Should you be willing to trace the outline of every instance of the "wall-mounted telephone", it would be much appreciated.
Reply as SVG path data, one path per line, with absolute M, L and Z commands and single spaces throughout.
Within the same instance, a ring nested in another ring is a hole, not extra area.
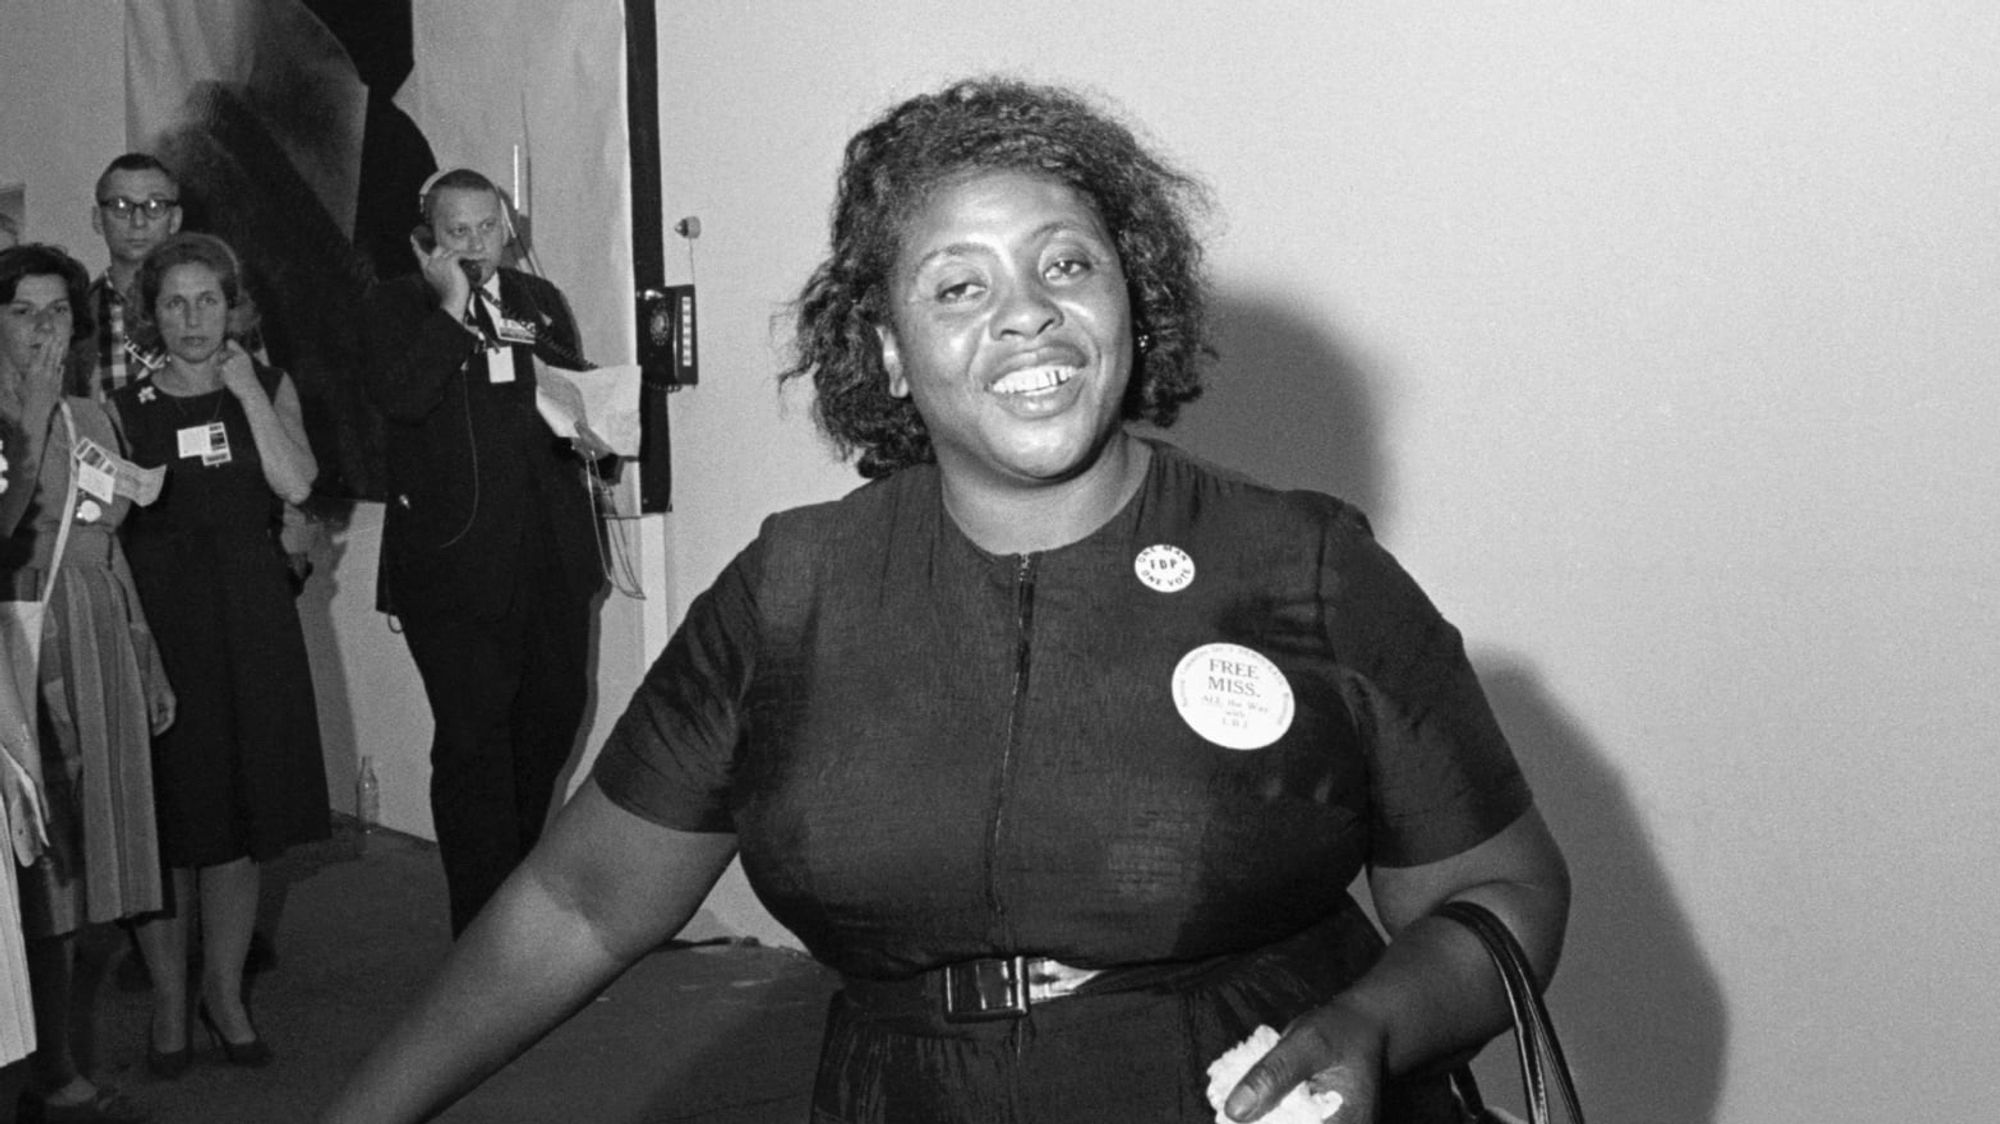
M 696 385 L 698 381 L 695 288 L 692 284 L 641 289 L 638 295 L 639 359 L 644 379 L 648 384 L 672 388 Z

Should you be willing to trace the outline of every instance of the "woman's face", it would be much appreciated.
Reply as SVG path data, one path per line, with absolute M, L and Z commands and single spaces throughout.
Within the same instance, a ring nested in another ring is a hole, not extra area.
M 28 275 L 18 281 L 13 299 L 0 314 L 0 357 L 17 378 L 35 369 L 35 361 L 46 347 L 67 350 L 73 334 L 73 312 L 66 283 L 60 275 Z
M 173 357 L 189 364 L 200 364 L 213 357 L 226 340 L 229 309 L 220 279 L 214 269 L 203 263 L 183 263 L 169 268 L 162 279 L 155 305 L 155 321 L 165 347 Z
M 1116 428 L 1132 364 L 1130 317 L 1126 285 L 1112 238 L 1090 201 L 1056 180 L 1017 171 L 983 172 L 944 187 L 909 221 L 890 281 L 890 322 L 879 334 L 892 395 L 911 398 L 926 424 L 941 468 L 956 482 L 1020 487 L 1068 480 L 1089 469 Z

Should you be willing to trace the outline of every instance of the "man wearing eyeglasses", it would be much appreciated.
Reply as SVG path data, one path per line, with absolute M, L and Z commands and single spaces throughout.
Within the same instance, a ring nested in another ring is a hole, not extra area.
M 126 331 L 137 316 L 135 282 L 139 266 L 150 251 L 181 228 L 180 184 L 160 160 L 143 153 L 127 153 L 114 159 L 99 178 L 91 220 L 93 229 L 103 236 L 109 255 L 108 269 L 90 286 L 89 297 L 95 317 L 97 344 L 91 394 L 99 400 L 128 382 L 148 377 L 162 359 L 132 344 Z

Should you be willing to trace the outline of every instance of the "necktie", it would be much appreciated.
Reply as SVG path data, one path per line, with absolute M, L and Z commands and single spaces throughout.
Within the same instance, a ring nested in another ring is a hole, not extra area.
M 482 290 L 475 289 L 468 310 L 468 323 L 475 327 L 488 348 L 497 347 L 499 340 L 496 325 L 487 308 L 488 299 Z

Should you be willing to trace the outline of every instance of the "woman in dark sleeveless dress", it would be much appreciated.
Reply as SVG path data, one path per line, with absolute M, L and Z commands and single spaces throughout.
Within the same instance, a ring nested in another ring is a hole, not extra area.
M 259 895 L 262 865 L 292 845 L 328 835 L 328 807 L 310 669 L 278 536 L 282 503 L 305 500 L 318 468 L 305 438 L 297 393 L 286 373 L 256 364 L 236 339 L 250 327 L 238 265 L 228 245 L 210 235 L 180 234 L 157 247 L 140 269 L 141 329 L 165 350 L 168 361 L 150 380 L 126 386 L 111 398 L 132 459 L 143 466 L 167 466 L 162 497 L 128 524 L 127 547 L 140 592 L 181 705 L 177 724 L 154 743 L 161 849 L 171 871 L 176 907 L 165 921 L 169 950 L 184 950 L 190 910 L 201 918 L 203 966 L 197 1011 L 210 1035 L 234 1065 L 263 1065 L 271 1058 L 243 1002 L 242 977 Z M 188 996 L 181 973 L 155 974 L 154 1049 L 186 1049 Z

